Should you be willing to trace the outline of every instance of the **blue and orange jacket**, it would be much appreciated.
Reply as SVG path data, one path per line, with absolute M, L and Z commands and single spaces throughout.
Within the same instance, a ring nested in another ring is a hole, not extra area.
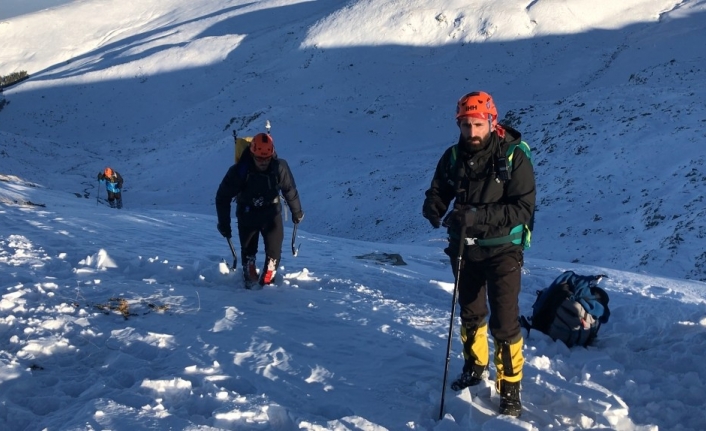
M 99 181 L 106 181 L 106 188 L 109 192 L 118 193 L 121 191 L 123 184 L 123 179 L 121 175 L 117 171 L 113 170 L 113 175 L 109 177 L 102 172 L 99 173 L 97 177 Z

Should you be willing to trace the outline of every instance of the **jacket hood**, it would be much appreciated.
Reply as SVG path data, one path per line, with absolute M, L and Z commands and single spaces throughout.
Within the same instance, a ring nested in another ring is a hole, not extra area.
M 519 143 L 521 140 L 521 133 L 515 129 L 511 127 L 506 125 L 502 125 L 498 124 L 495 134 L 506 142 L 511 143 Z

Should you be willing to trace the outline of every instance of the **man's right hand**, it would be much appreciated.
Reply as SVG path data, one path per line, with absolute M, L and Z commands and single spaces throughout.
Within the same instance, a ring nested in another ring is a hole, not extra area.
M 216 225 L 219 232 L 223 237 L 227 238 L 231 238 L 232 236 L 232 231 L 230 225 L 221 225 L 220 223 Z
M 433 228 L 438 229 L 436 228 L 440 228 L 441 224 L 441 220 L 438 216 L 425 214 L 424 217 L 429 221 Z
M 433 228 L 439 228 L 441 225 L 441 220 L 439 215 L 435 208 L 431 205 L 425 203 L 423 210 L 423 217 L 429 221 Z

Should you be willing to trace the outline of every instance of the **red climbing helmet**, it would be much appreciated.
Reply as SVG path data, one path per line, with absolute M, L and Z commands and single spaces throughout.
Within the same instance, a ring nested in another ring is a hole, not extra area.
M 261 158 L 269 158 L 273 156 L 274 152 L 274 143 L 272 138 L 269 134 L 263 133 L 259 133 L 253 137 L 252 141 L 250 145 L 250 150 L 253 156 Z
M 493 126 L 497 125 L 498 115 L 497 109 L 491 96 L 485 92 L 480 91 L 469 93 L 460 98 L 457 104 L 456 117 L 457 120 L 462 117 L 469 117 L 483 119 L 491 122 Z

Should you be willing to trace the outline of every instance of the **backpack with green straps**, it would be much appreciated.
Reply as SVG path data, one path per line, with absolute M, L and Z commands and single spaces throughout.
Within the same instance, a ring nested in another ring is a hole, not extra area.
M 504 244 L 510 242 L 514 244 L 521 245 L 526 249 L 530 248 L 531 242 L 531 234 L 534 223 L 534 213 L 533 211 L 529 223 L 519 225 L 514 227 L 507 236 L 497 238 L 481 239 L 476 239 L 476 244 L 483 246 L 492 246 Z M 509 180 L 509 173 L 512 169 L 512 164 L 515 151 L 518 148 L 522 150 L 530 163 L 533 164 L 531 150 L 528 144 L 521 140 L 519 143 L 510 144 L 503 160 L 498 160 L 497 166 L 501 166 L 499 176 L 503 181 Z M 455 172 L 455 167 L 457 159 L 457 145 L 452 147 L 450 163 L 451 172 Z M 504 168 L 506 172 L 502 172 Z M 505 176 L 503 180 L 503 173 Z

